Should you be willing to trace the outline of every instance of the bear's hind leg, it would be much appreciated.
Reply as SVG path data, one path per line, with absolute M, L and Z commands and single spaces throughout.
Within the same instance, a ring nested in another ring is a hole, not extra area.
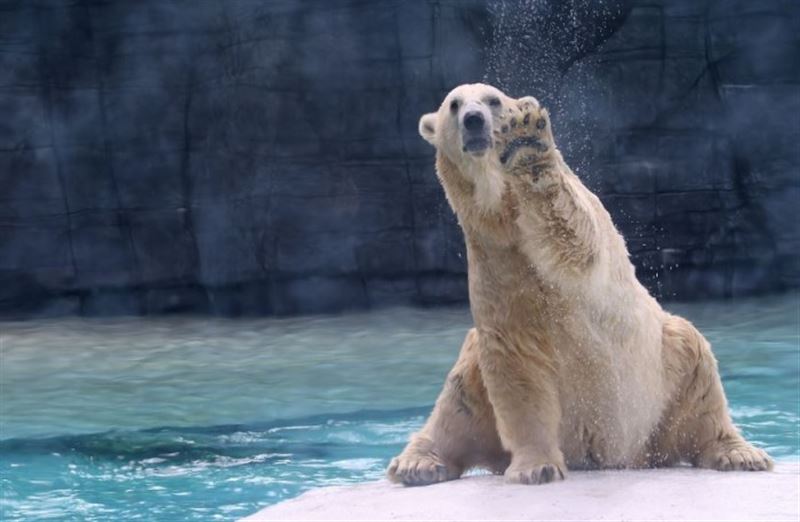
M 411 440 L 401 454 L 392 460 L 387 470 L 389 480 L 410 486 L 425 485 L 459 478 L 464 471 L 474 467 L 483 467 L 500 474 L 508 464 L 509 456 L 503 451 L 495 425 L 494 415 L 488 400 L 478 365 L 477 332 L 472 328 L 467 335 L 458 360 L 448 376 L 444 389 L 437 400 L 434 409 L 422 430 L 412 436 Z
M 751 445 L 742 436 L 734 425 L 729 415 L 727 402 L 717 368 L 717 363 L 706 340 L 688 320 L 668 314 L 663 329 L 663 354 L 667 378 L 674 390 L 673 401 L 667 410 L 655 438 L 651 454 L 654 465 L 667 465 L 683 461 L 687 461 L 698 467 L 724 471 L 735 470 L 771 470 L 773 465 L 766 452 Z

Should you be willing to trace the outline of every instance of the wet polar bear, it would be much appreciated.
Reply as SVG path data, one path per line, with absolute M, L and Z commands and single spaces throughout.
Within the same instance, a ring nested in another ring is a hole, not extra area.
M 538 484 L 564 479 L 567 469 L 667 466 L 682 462 L 719 470 L 768 470 L 773 464 L 765 452 L 747 443 L 732 423 L 713 354 L 708 343 L 689 321 L 665 312 L 637 280 L 625 244 L 599 199 L 574 175 L 555 146 L 548 114 L 532 96 L 514 100 L 488 84 L 462 85 L 448 94 L 438 111 L 420 118 L 420 135 L 437 148 L 437 174 L 464 233 L 467 247 L 470 301 L 475 325 L 469 332 L 428 421 L 386 471 L 391 480 L 408 485 L 420 485 L 458 478 L 467 468 L 482 467 L 504 475 L 512 483 Z

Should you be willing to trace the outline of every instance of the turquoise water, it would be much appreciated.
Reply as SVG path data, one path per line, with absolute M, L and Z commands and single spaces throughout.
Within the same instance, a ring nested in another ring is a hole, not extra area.
M 467 309 L 394 309 L 339 317 L 246 320 L 184 319 L 53 320 L 0 324 L 0 510 L 1 520 L 233 520 L 310 488 L 379 478 L 389 458 L 401 449 L 409 433 L 420 427 L 457 353 L 470 320 Z M 748 437 L 780 460 L 800 458 L 800 357 L 797 295 L 730 302 L 668 306 L 696 323 L 714 345 L 734 418 Z

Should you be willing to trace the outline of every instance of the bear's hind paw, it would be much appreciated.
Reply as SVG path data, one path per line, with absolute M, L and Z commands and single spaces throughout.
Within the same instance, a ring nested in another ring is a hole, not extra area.
M 413 454 L 411 455 L 401 455 L 393 459 L 387 469 L 387 476 L 390 481 L 408 486 L 422 486 L 454 479 L 461 475 L 443 463 L 437 456 L 432 454 L 420 455 Z
M 720 471 L 767 471 L 773 469 L 773 463 L 770 457 L 762 450 L 743 441 L 733 444 L 720 444 L 705 450 L 698 460 L 698 467 L 713 469 Z

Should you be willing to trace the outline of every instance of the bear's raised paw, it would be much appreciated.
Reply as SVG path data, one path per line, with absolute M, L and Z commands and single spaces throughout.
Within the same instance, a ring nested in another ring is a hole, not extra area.
M 552 135 L 549 129 L 548 115 L 546 110 L 540 107 L 537 102 L 524 98 L 519 101 L 516 107 L 509 108 L 508 112 L 502 116 L 500 127 L 494 134 L 500 161 L 507 173 L 514 175 L 530 173 L 530 168 L 546 159 L 553 146 Z

